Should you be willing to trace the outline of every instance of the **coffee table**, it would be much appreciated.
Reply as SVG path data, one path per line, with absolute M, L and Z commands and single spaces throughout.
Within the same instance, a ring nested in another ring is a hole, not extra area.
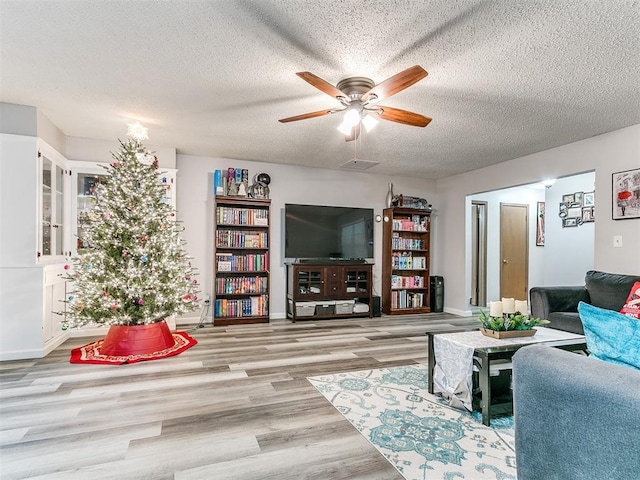
M 544 327 L 538 327 L 539 331 L 535 336 L 503 339 L 493 339 L 485 336 L 477 329 L 470 330 L 440 331 L 427 331 L 428 343 L 428 392 L 434 394 L 434 372 L 436 365 L 436 358 L 434 346 L 434 336 L 443 335 L 442 340 L 452 341 L 473 349 L 473 361 L 479 369 L 478 376 L 478 384 L 481 394 L 480 410 L 482 415 L 482 424 L 489 426 L 491 417 L 492 399 L 490 376 L 492 362 L 500 360 L 510 361 L 514 354 L 524 346 L 539 343 L 569 351 L 583 351 L 587 349 L 584 336 Z

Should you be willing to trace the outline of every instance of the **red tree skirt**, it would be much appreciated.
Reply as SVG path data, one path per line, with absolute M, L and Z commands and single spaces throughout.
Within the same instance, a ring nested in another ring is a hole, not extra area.
M 72 350 L 70 361 L 72 363 L 109 364 L 117 365 L 121 364 L 160 359 L 177 355 L 197 344 L 197 341 L 185 332 L 175 332 L 171 334 L 174 340 L 174 345 L 159 351 L 149 353 L 122 355 L 109 355 L 102 352 L 101 349 L 106 339 L 102 339 Z

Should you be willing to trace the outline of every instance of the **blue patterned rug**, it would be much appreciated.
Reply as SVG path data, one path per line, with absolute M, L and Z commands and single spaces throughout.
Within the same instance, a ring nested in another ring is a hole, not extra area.
M 485 426 L 468 413 L 450 408 L 438 397 L 427 393 L 427 368 L 423 365 L 409 366 L 341 373 L 307 378 L 351 424 L 374 445 L 407 480 L 446 480 L 463 479 L 482 480 L 486 479 L 516 480 L 516 473 L 513 431 L 509 428 L 491 428 Z M 500 423 L 508 427 L 512 426 L 508 419 Z

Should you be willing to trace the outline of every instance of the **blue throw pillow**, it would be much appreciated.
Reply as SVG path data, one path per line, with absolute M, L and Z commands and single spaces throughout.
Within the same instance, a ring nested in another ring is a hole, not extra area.
M 617 312 L 596 307 L 581 301 L 578 306 L 578 311 L 583 324 L 586 341 L 590 356 L 613 363 L 640 369 L 640 320 L 626 316 Z

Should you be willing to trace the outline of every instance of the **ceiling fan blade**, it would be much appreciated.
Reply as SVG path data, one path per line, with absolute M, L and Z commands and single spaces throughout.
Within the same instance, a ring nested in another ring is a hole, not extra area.
M 348 142 L 356 140 L 359 136 L 361 131 L 361 127 L 359 124 L 352 128 L 351 133 L 350 135 L 345 136 L 345 141 Z
M 391 96 L 409 87 L 427 76 L 428 74 L 423 68 L 418 65 L 416 65 L 393 76 L 373 87 L 361 97 L 361 101 L 365 103 L 368 101 L 377 101 Z
M 379 106 L 380 111 L 375 110 L 372 112 L 376 114 L 382 119 L 411 126 L 426 127 L 432 120 L 432 119 L 416 113 L 391 107 Z
M 280 123 L 285 123 L 302 120 L 326 115 L 334 113 L 342 110 L 330 109 L 324 109 L 326 110 L 317 111 L 291 117 L 284 118 L 279 120 Z
M 348 99 L 350 98 L 343 92 L 334 86 L 323 79 L 310 72 L 297 72 L 296 74 L 300 77 L 306 81 L 313 86 L 325 93 L 337 99 L 343 98 Z

